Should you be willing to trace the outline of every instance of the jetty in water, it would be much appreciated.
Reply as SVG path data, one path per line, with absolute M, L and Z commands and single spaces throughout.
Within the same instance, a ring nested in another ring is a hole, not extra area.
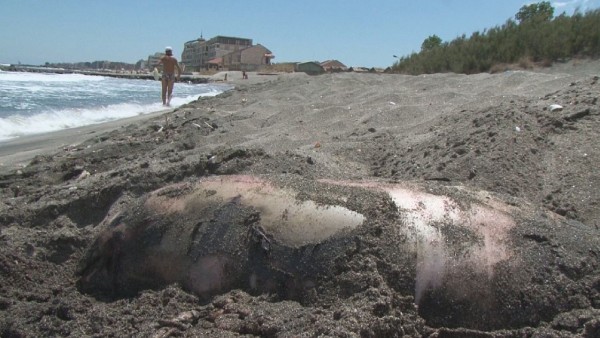
M 153 72 L 143 71 L 138 72 L 134 71 L 123 71 L 101 70 L 92 70 L 72 69 L 24 65 L 0 65 L 0 70 L 5 71 L 28 72 L 66 74 L 79 74 L 97 76 L 103 76 L 128 79 L 154 80 Z M 206 83 L 210 82 L 210 78 L 197 75 L 189 74 L 182 74 L 180 79 L 182 82 L 195 83 Z

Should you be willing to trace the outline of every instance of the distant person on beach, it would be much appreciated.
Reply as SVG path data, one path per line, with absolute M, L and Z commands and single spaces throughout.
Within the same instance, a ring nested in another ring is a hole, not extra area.
M 248 79 L 248 77 L 246 71 L 243 71 L 243 75 L 242 73 L 243 77 L 243 79 Z
M 163 105 L 169 106 L 171 101 L 174 84 L 176 80 L 179 81 L 181 76 L 181 69 L 176 58 L 172 56 L 172 47 L 165 47 L 165 54 L 155 66 L 163 65 L 162 82 L 162 97 Z M 177 70 L 177 79 L 175 76 L 175 67 Z

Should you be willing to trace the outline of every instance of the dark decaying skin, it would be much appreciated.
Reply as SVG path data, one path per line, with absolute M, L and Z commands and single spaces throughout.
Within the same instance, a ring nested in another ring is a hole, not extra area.
M 401 293 L 414 295 L 421 316 L 433 325 L 464 326 L 481 329 L 533 325 L 552 317 L 559 310 L 589 306 L 590 300 L 569 298 L 568 293 L 545 280 L 546 264 L 563 264 L 574 291 L 592 282 L 587 276 L 568 276 L 570 264 L 597 264 L 599 239 L 586 234 L 587 228 L 522 203 L 462 187 L 403 183 L 328 181 L 314 182 L 285 178 L 265 179 L 248 176 L 221 176 L 170 186 L 154 191 L 103 222 L 104 229 L 81 262 L 79 286 L 83 291 L 116 297 L 135 295 L 139 291 L 178 283 L 188 290 L 204 298 L 233 289 L 242 289 L 252 294 L 267 293 L 278 294 L 281 298 L 311 302 L 315 293 L 325 297 L 331 288 L 318 288 L 325 283 L 334 283 L 364 239 L 375 241 L 382 261 L 399 268 L 399 273 L 387 277 Z M 577 233 L 579 240 L 556 247 L 549 245 L 554 232 Z M 589 251 L 589 262 L 571 262 L 570 252 Z M 548 236 L 530 236 L 532 228 Z
M 305 221 L 309 215 L 297 201 L 284 202 L 287 207 L 275 208 L 276 203 L 286 198 L 286 194 L 278 194 L 265 182 L 247 177 L 236 177 L 226 182 L 206 180 L 197 185 L 179 184 L 155 191 L 137 204 L 106 223 L 106 228 L 90 249 L 81 267 L 82 275 L 80 282 L 82 289 L 89 291 L 99 290 L 119 295 L 132 295 L 145 288 L 154 288 L 176 282 L 200 296 L 208 296 L 235 288 L 243 288 L 256 293 L 268 292 L 281 293 L 287 297 L 298 298 L 297 292 L 314 286 L 314 277 L 327 270 L 336 255 L 335 250 L 320 251 L 319 246 L 325 243 L 341 251 L 350 237 L 332 237 L 338 229 L 308 231 L 305 236 L 299 234 L 296 220 Z M 331 208 L 316 211 L 322 217 L 330 213 L 329 222 L 336 217 L 336 212 L 331 213 Z M 275 215 L 275 220 L 269 220 L 269 214 Z M 323 220 L 313 219 L 312 223 Z M 351 225 L 343 222 L 343 227 Z

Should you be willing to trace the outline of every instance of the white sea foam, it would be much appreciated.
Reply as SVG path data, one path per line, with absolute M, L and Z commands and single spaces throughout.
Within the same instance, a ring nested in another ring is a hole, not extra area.
M 161 104 L 157 103 L 152 105 L 146 106 L 131 104 L 121 104 L 93 109 L 69 109 L 54 111 L 49 111 L 31 116 L 15 115 L 5 118 L 0 118 L 0 140 L 5 140 L 21 136 L 48 132 L 94 124 L 133 116 L 156 111 L 162 108 Z
M 121 119 L 150 113 L 165 109 L 161 102 L 144 105 L 140 104 L 124 103 L 89 109 L 74 109 L 52 110 L 30 116 L 18 115 L 14 115 L 4 118 L 0 118 L 0 141 L 3 141 L 22 136 L 37 134 L 78 127 Z M 190 96 L 183 98 L 173 98 L 170 108 L 175 108 L 192 101 L 199 96 Z M 201 94 L 200 96 L 213 96 L 219 93 L 217 91 Z
M 61 74 L 39 73 L 17 72 L 8 72 L 0 71 L 2 81 L 17 82 L 68 82 L 91 81 L 101 81 L 106 78 L 102 76 L 93 76 L 78 74 Z

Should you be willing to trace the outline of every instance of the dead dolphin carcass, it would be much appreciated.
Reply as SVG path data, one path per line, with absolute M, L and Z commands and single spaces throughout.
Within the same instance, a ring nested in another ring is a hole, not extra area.
M 323 180 L 329 183 L 378 190 L 386 193 L 398 209 L 397 230 L 410 235 L 416 254 L 415 297 L 416 303 L 420 303 L 421 298 L 427 290 L 434 289 L 453 280 L 452 274 L 460 274 L 467 270 L 488 280 L 493 277 L 495 267 L 497 263 L 509 261 L 513 253 L 508 234 L 517 224 L 513 216 L 525 211 L 526 206 L 522 205 L 521 209 L 503 202 L 482 191 L 476 192 L 467 190 L 463 187 L 440 187 L 440 191 L 436 194 L 425 191 L 421 185 L 411 183 L 356 182 Z M 450 288 L 451 290 L 464 289 L 470 283 L 459 278 L 454 280 L 458 283 Z M 462 292 L 468 297 L 470 292 Z
M 597 252 L 600 244 L 589 228 L 574 224 L 524 203 L 459 186 L 447 186 L 430 183 L 402 183 L 335 181 L 314 181 L 288 176 L 263 178 L 248 176 L 205 177 L 197 182 L 172 185 L 152 192 L 126 207 L 119 215 L 103 221 L 104 229 L 81 262 L 79 286 L 84 291 L 131 295 L 141 290 L 176 283 L 201 296 L 208 296 L 235 288 L 243 289 L 253 293 L 277 293 L 288 299 L 301 299 L 307 290 L 318 289 L 320 281 L 327 280 L 330 287 L 342 271 L 350 269 L 355 257 L 369 255 L 379 262 L 378 269 L 392 269 L 399 273 L 379 272 L 402 295 L 414 294 L 421 315 L 432 325 L 459 326 L 483 329 L 535 325 L 542 320 L 550 320 L 557 311 L 579 306 L 561 292 L 563 279 L 548 273 L 548 266 L 564 260 L 565 265 L 580 261 L 577 252 Z M 559 232 L 570 232 L 579 238 L 578 242 L 560 244 L 565 250 L 558 253 L 551 239 Z M 599 265 L 596 256 L 585 253 L 586 266 Z M 318 291 L 334 293 L 346 284 Z
M 207 178 L 193 184 L 185 183 L 169 186 L 150 193 L 104 224 L 106 228 L 88 251 L 80 267 L 81 276 L 79 284 L 83 290 L 108 292 L 117 295 L 131 295 L 143 289 L 158 287 L 177 282 L 197 294 L 204 296 L 235 288 L 241 288 L 263 292 L 292 292 L 289 285 L 312 286 L 311 276 L 319 276 L 318 271 L 326 270 L 337 253 L 333 250 L 319 251 L 319 246 L 327 242 L 329 248 L 344 248 L 343 242 L 351 239 L 342 235 L 361 225 L 365 217 L 340 205 L 317 203 L 311 199 L 300 200 L 296 198 L 296 192 L 290 189 L 278 188 L 271 182 L 251 176 L 224 176 Z
M 392 237 L 393 231 L 407 234 L 415 259 L 408 264 L 415 264 L 414 276 L 404 275 L 400 278 L 413 278 L 415 301 L 419 308 L 419 314 L 424 317 L 430 326 L 463 327 L 487 330 L 538 325 L 542 321 L 549 321 L 562 311 L 600 305 L 600 269 L 600 232 L 595 228 L 560 216 L 522 200 L 462 186 L 451 186 L 433 182 L 357 182 L 322 180 L 327 183 L 385 192 L 399 212 L 383 237 Z M 398 246 L 393 242 L 379 243 L 388 260 L 397 260 L 399 249 L 407 253 L 407 245 Z

